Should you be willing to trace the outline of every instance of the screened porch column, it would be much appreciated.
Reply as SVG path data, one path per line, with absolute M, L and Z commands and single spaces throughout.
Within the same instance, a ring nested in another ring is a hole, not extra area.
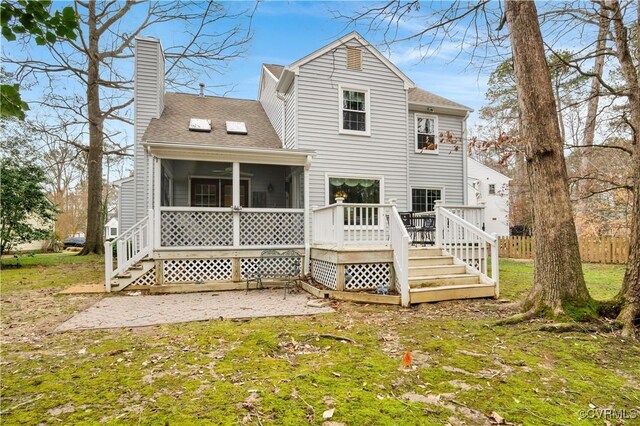
M 150 197 L 150 202 L 153 213 L 153 231 L 154 235 L 153 240 L 154 249 L 159 249 L 161 245 L 161 214 L 160 210 L 161 202 L 161 160 L 153 155 L 149 155 L 149 171 L 150 175 L 149 182 L 149 188 L 153 188 Z
M 240 162 L 233 162 L 232 171 L 232 208 L 234 211 L 239 210 L 241 205 L 240 192 Z M 233 216 L 233 244 L 236 248 L 240 246 L 240 215 L 236 213 Z

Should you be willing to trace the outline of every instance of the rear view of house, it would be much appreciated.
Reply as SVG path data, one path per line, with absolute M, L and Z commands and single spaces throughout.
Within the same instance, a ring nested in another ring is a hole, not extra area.
M 264 257 L 264 250 L 280 250 L 302 258 L 301 272 L 310 276 L 316 287 L 304 284 L 309 291 L 334 296 L 347 292 L 372 291 L 390 293 L 385 302 L 405 304 L 465 297 L 485 297 L 498 295 L 497 267 L 489 272 L 488 261 L 497 262 L 496 239 L 482 231 L 483 208 L 467 206 L 466 119 L 471 109 L 416 87 L 412 81 L 357 33 L 351 33 L 287 66 L 268 64 L 262 66 L 258 101 L 164 92 L 164 57 L 159 40 L 138 37 L 136 47 L 135 90 L 135 170 L 133 178 L 121 184 L 119 219 L 124 232 L 107 247 L 106 286 L 111 290 L 143 286 L 161 291 L 169 286 L 206 284 L 213 289 L 239 288 L 258 270 L 282 268 L 283 257 Z

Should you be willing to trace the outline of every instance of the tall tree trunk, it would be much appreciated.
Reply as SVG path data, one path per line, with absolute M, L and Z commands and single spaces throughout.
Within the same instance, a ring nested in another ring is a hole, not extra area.
M 556 106 L 535 5 L 533 1 L 506 0 L 505 5 L 506 20 L 509 25 L 519 103 L 522 114 L 522 135 L 531 190 L 534 219 L 533 233 L 536 239 L 534 260 L 535 264 L 533 285 L 530 293 L 523 303 L 526 316 L 549 314 L 555 317 L 563 315 L 567 306 L 583 306 L 592 302 L 583 278 L 577 237 L 569 194 L 568 179 Z
M 100 107 L 100 96 L 99 73 L 100 62 L 99 55 L 99 35 L 96 28 L 96 4 L 92 1 L 88 1 L 88 32 L 89 48 L 87 54 L 87 89 L 89 136 L 88 165 L 87 169 L 88 173 L 87 216 L 86 238 L 85 247 L 80 254 L 84 255 L 92 253 L 103 254 L 104 250 L 102 203 L 102 194 L 103 180 L 102 176 L 103 160 L 103 118 Z
M 635 336 L 635 328 L 634 321 L 640 320 L 640 85 L 638 71 L 634 64 L 629 43 L 629 35 L 624 23 L 618 0 L 611 0 L 605 4 L 610 8 L 614 31 L 614 38 L 616 46 L 616 54 L 621 66 L 621 73 L 625 81 L 630 114 L 628 120 L 633 136 L 632 146 L 633 190 L 633 199 L 631 217 L 631 230 L 628 260 L 622 287 L 617 297 L 621 304 L 621 309 L 618 319 L 623 325 L 623 334 L 627 336 Z M 638 19 L 636 23 L 636 34 L 640 34 L 640 4 L 637 4 L 638 12 Z

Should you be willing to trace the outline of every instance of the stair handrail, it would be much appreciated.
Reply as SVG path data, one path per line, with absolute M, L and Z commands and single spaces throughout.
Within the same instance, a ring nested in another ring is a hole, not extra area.
M 438 203 L 436 203 L 436 231 L 435 246 L 441 248 L 446 253 L 465 263 L 467 269 L 476 272 L 484 279 L 495 285 L 495 297 L 499 297 L 499 249 L 498 238 L 496 234 L 489 234 L 468 221 L 453 213 Z M 487 245 L 490 245 L 491 269 L 490 275 L 487 266 Z
M 411 241 L 410 237 L 395 205 L 391 204 L 389 216 L 389 237 L 393 254 L 393 261 L 396 278 L 400 287 L 401 305 L 407 307 L 410 303 L 410 296 L 408 270 L 409 270 L 409 248 Z
M 147 215 L 131 227 L 110 241 L 105 241 L 104 245 L 105 251 L 105 286 L 107 291 L 111 292 L 111 282 L 112 278 L 122 273 L 151 253 L 153 242 L 154 229 L 153 224 L 153 211 L 151 208 Z M 116 252 L 116 264 L 115 269 L 113 263 L 113 255 L 114 247 Z

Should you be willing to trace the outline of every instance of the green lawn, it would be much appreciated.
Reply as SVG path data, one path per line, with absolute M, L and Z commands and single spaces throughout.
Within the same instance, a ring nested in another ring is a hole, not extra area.
M 599 409 L 640 410 L 640 348 L 623 341 L 615 334 L 553 333 L 531 331 L 536 324 L 496 327 L 495 320 L 515 313 L 514 305 L 491 300 L 482 300 L 428 304 L 410 309 L 375 305 L 335 304 L 338 313 L 313 317 L 270 318 L 247 321 L 214 321 L 120 330 L 85 331 L 59 334 L 50 332 L 70 314 L 96 301 L 100 296 L 54 296 L 58 289 L 75 283 L 98 282 L 101 276 L 100 259 L 41 255 L 22 270 L 2 270 L 2 424 L 203 424 L 298 425 L 323 423 L 322 413 L 334 406 L 333 421 L 351 425 L 397 425 L 488 424 L 487 415 L 493 411 L 511 422 L 529 425 L 605 424 L 603 419 L 580 419 L 579 410 Z M 501 261 L 502 297 L 513 300 L 525 294 L 533 273 L 530 262 Z M 596 298 L 611 297 L 620 284 L 624 268 L 605 265 L 584 265 L 590 289 Z M 411 351 L 414 363 L 407 369 L 400 362 L 406 349 Z M 329 334 L 354 339 L 353 344 L 319 336 Z

